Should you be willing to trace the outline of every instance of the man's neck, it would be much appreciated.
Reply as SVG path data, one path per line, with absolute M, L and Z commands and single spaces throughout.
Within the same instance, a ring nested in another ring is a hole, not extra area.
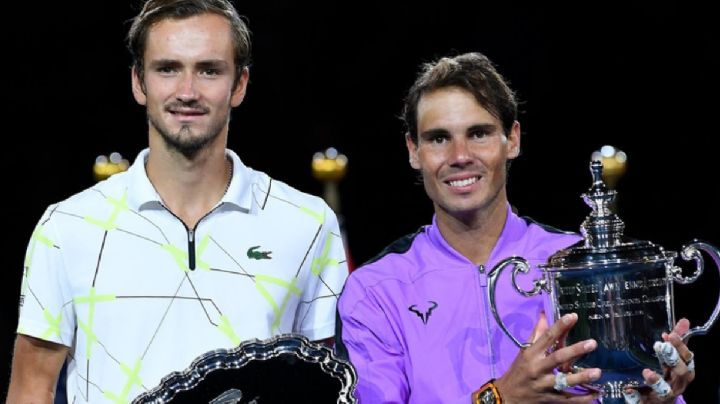
M 203 150 L 191 160 L 178 153 L 173 153 L 166 150 L 151 147 L 146 164 L 146 170 L 150 181 L 158 193 L 165 207 L 182 220 L 188 228 L 194 228 L 199 220 L 215 207 L 222 198 L 227 190 L 232 176 L 232 162 L 225 154 L 225 148 L 210 148 Z
M 437 223 L 442 236 L 454 249 L 477 265 L 486 263 L 502 232 L 507 218 L 507 202 L 504 200 L 493 204 L 487 209 L 479 210 L 467 215 L 452 215 L 436 207 Z

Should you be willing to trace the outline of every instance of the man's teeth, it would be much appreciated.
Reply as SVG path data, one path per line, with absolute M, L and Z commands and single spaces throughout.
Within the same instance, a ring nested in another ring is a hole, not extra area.
M 449 181 L 449 184 L 454 187 L 462 187 L 470 185 L 478 181 L 478 177 L 473 177 L 465 179 L 461 180 Z

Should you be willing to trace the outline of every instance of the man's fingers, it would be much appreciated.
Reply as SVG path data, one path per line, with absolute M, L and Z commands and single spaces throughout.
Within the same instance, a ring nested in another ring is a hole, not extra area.
M 675 367 L 680 361 L 681 363 L 681 358 L 678 350 L 674 347 L 672 343 L 667 341 L 663 342 L 656 341 L 653 347 L 659 360 L 661 363 L 670 367 Z
M 657 382 L 662 377 L 655 372 L 649 369 L 644 369 L 642 373 L 642 375 L 647 385 L 653 384 Z
M 641 395 L 637 390 L 628 388 L 623 391 L 623 396 L 626 404 L 639 404 L 641 401 Z
M 577 321 L 577 314 L 573 313 L 570 313 L 563 316 L 553 324 L 553 326 L 543 333 L 528 350 L 533 350 L 539 352 L 545 352 L 549 348 L 557 343 L 559 338 L 565 334 Z M 542 319 L 537 322 L 539 324 Z
M 560 366 L 563 364 L 569 363 L 586 354 L 593 351 L 597 346 L 597 342 L 592 339 L 578 342 L 572 345 L 557 350 L 545 358 L 542 368 L 547 371 Z
M 576 386 L 584 384 L 588 384 L 597 381 L 601 376 L 601 370 L 598 368 L 593 368 L 591 369 L 585 369 L 577 373 L 567 375 L 567 381 L 570 386 Z
M 672 332 L 680 336 L 684 335 L 690 328 L 690 321 L 685 318 L 681 318 L 675 325 Z
M 661 361 L 669 366 L 670 376 L 669 380 L 674 380 L 672 385 L 677 388 L 679 383 L 684 383 L 684 385 L 692 381 L 695 377 L 694 355 L 683 341 L 682 337 L 690 328 L 690 324 L 688 320 L 684 318 L 677 322 L 669 334 L 663 333 L 664 343 L 656 343 L 656 345 L 660 344 L 666 352 L 676 353 L 678 360 L 674 364 L 672 358 L 670 361 L 666 360 L 666 355 L 657 354 Z M 655 379 L 651 371 L 648 375 L 653 382 Z
M 670 372 L 669 380 L 683 380 L 685 384 L 693 381 L 695 377 L 695 373 L 694 355 L 682 341 L 678 335 L 673 332 L 669 337 L 669 341 L 664 344 L 672 344 L 673 349 L 675 349 L 678 354 L 680 360 L 678 361 L 676 365 L 669 368 Z M 673 385 L 677 384 L 673 381 Z
M 566 393 L 557 394 L 556 397 L 549 397 L 546 402 L 561 402 L 564 404 L 572 404 L 589 403 L 593 402 L 598 398 L 598 394 L 585 394 L 581 395 L 570 393 L 564 392 Z
M 544 388 L 548 390 L 552 389 L 558 392 L 562 392 L 566 389 L 578 386 L 589 384 L 599 379 L 602 374 L 600 368 L 591 368 L 589 369 L 584 369 L 576 373 L 570 373 L 558 372 L 554 374 L 548 374 L 543 377 L 542 382 L 546 387 Z
M 566 346 L 566 338 L 568 334 L 571 329 L 575 324 L 578 320 L 575 320 L 570 327 L 565 328 L 562 330 L 560 335 L 556 337 L 555 342 L 556 343 L 552 346 L 553 350 L 556 350 L 562 348 Z
M 677 351 L 681 360 L 686 364 L 690 362 L 693 359 L 694 355 L 689 349 L 685 343 L 681 339 L 680 335 L 673 332 L 668 337 L 667 341 L 672 344 L 672 345 Z
M 547 321 L 546 315 L 545 315 L 544 311 L 540 311 L 540 316 L 534 328 L 530 337 L 530 343 L 533 344 L 539 339 L 542 334 L 546 332 L 549 328 Z
M 653 371 L 649 369 L 644 369 L 642 373 L 646 383 L 660 398 L 666 397 L 672 393 L 672 389 L 668 382 L 663 378 L 659 375 Z

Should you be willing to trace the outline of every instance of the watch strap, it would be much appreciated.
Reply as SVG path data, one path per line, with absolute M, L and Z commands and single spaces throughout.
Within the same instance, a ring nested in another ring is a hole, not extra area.
M 492 379 L 488 381 L 476 391 L 472 395 L 472 404 L 502 404 L 502 399 L 494 383 L 495 379 Z

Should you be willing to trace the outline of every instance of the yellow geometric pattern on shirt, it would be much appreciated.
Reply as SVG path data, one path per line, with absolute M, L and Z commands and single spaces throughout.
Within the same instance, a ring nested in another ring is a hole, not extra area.
M 325 243 L 321 256 L 314 259 L 311 265 L 311 270 L 314 275 L 320 275 L 328 265 L 338 266 L 339 262 L 337 259 L 329 258 L 330 249 L 332 245 L 332 237 L 327 237 Z M 300 207 L 301 211 L 309 215 L 318 221 L 321 225 L 324 224 L 325 218 L 324 212 L 317 212 L 305 207 Z
M 291 295 L 291 293 L 300 296 L 302 292 L 297 286 L 297 280 L 295 277 L 289 282 L 282 279 L 266 275 L 259 274 L 255 276 L 256 284 L 256 288 L 260 293 L 268 302 L 272 308 L 275 316 L 271 326 L 273 332 L 279 328 L 281 318 L 289 300 Z M 286 288 L 288 292 L 284 297 L 280 305 L 275 300 L 262 283 L 268 283 Z
M 103 230 L 110 231 L 114 230 L 117 226 L 115 222 L 118 218 L 120 213 L 125 210 L 129 210 L 127 203 L 128 194 L 126 189 L 122 196 L 119 200 L 109 196 L 106 197 L 106 201 L 112 205 L 113 209 L 110 216 L 107 220 L 103 220 L 87 216 L 83 218 L 86 220 L 86 221 L 103 229 Z
M 44 229 L 44 225 L 39 225 L 35 227 L 35 228 L 31 236 L 31 243 L 30 248 L 26 255 L 24 265 L 26 269 L 26 276 L 29 276 L 32 259 L 38 242 L 50 248 L 54 247 L 54 242 L 44 235 L 42 234 Z
M 241 339 L 237 335 L 234 330 L 227 316 L 223 315 L 220 318 L 220 324 L 216 327 L 224 334 L 230 339 L 234 346 L 240 345 Z
M 312 273 L 317 276 L 321 274 L 325 269 L 328 265 L 338 266 L 340 262 L 336 259 L 330 258 L 329 255 L 330 249 L 332 245 L 332 237 L 327 237 L 322 251 L 322 255 L 314 259 L 311 266 Z
M 91 287 L 87 296 L 77 297 L 73 299 L 75 304 L 89 304 L 88 315 L 88 319 L 87 324 L 78 318 L 78 326 L 86 333 L 86 356 L 89 360 L 91 356 L 93 344 L 98 340 L 96 335 L 93 331 L 95 308 L 96 303 L 112 301 L 116 299 L 115 295 L 96 295 L 96 287 Z
M 317 220 L 321 225 L 324 224 L 325 218 L 324 211 L 322 212 L 317 212 L 310 209 L 306 207 L 300 206 L 299 208 L 302 212 L 307 214 Z
M 128 396 L 133 385 L 136 385 L 142 388 L 142 382 L 139 377 L 139 373 L 141 366 L 141 361 L 138 359 L 132 369 L 124 363 L 120 363 L 120 367 L 127 377 L 128 378 L 121 392 L 117 395 L 109 391 L 104 392 L 105 397 L 117 404 L 126 404 L 130 402 Z
M 196 266 L 206 271 L 210 271 L 210 265 L 204 261 L 200 259 L 209 244 L 210 240 L 209 234 L 206 234 L 200 241 L 196 249 Z
M 164 244 L 160 247 L 168 252 L 172 257 L 180 269 L 185 272 L 189 272 L 190 270 L 188 266 L 189 255 L 186 249 L 177 247 L 171 244 Z M 207 234 L 200 242 L 196 249 L 196 266 L 204 270 L 209 271 L 211 266 L 200 258 L 209 244 L 210 238 Z
M 58 313 L 57 317 L 53 316 L 49 309 L 45 308 L 44 313 L 43 312 L 45 319 L 48 323 L 48 329 L 42 334 L 40 338 L 47 340 L 50 336 L 55 335 L 60 339 L 60 325 L 62 318 L 62 310 Z

